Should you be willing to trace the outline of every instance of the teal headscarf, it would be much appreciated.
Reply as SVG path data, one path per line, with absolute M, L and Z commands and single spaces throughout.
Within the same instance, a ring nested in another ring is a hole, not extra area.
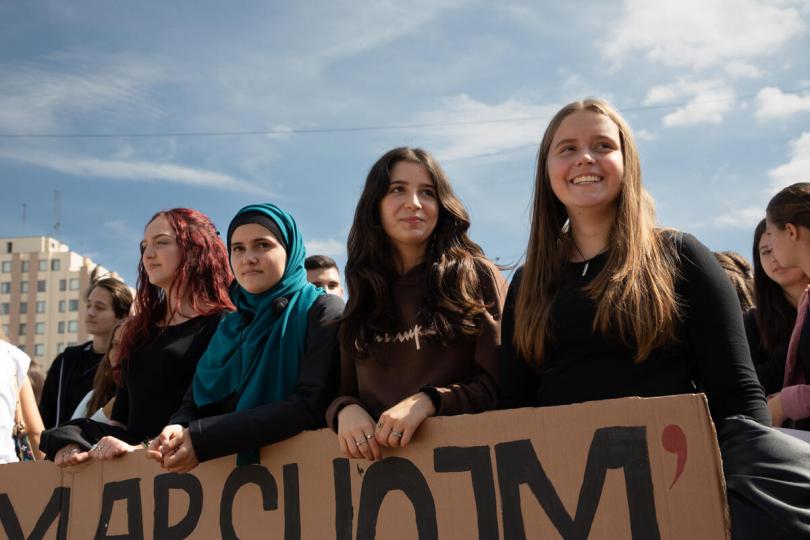
M 309 309 L 319 296 L 326 293 L 307 282 L 304 262 L 306 255 L 302 237 L 293 218 L 273 204 L 267 203 L 246 206 L 239 211 L 234 220 L 247 213 L 258 213 L 271 219 L 277 226 L 287 253 L 285 270 L 279 282 L 269 290 L 259 294 L 250 294 L 234 281 L 229 293 L 237 311 L 228 315 L 222 320 L 198 364 L 192 385 L 195 403 L 199 407 L 224 400 L 232 395 L 238 396 L 236 412 L 284 399 L 292 393 L 298 381 L 300 359 L 304 351 Z M 239 465 L 259 462 L 259 448 L 239 453 L 237 461 Z M 274 310 L 274 301 L 282 297 L 288 298 L 289 303 L 280 316 Z M 231 238 L 229 233 L 228 242 L 229 258 Z

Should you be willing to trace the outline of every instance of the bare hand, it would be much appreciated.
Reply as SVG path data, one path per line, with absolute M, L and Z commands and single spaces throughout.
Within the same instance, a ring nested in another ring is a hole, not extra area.
M 147 447 L 147 458 L 154 459 L 164 466 L 164 458 L 178 448 L 182 444 L 183 438 L 183 432 L 184 428 L 178 424 L 173 424 L 165 427 L 162 431 L 159 436 L 152 440 Z
M 89 451 L 90 457 L 99 460 L 111 460 L 119 456 L 136 450 L 139 447 L 130 445 L 121 440 L 111 436 L 105 436 L 96 443 Z
M 417 429 L 425 419 L 435 414 L 436 410 L 430 397 L 425 392 L 420 392 L 403 400 L 383 413 L 377 425 L 376 434 L 376 440 L 381 446 L 396 447 L 404 447 L 409 443 Z
M 163 467 L 171 472 L 178 473 L 183 473 L 188 472 L 195 468 L 199 463 L 192 442 L 188 428 L 183 428 L 179 435 L 170 440 L 173 449 L 164 454 L 163 463 Z
M 58 467 L 74 466 L 87 461 L 91 457 L 88 451 L 82 451 L 78 444 L 71 443 L 59 450 L 55 455 L 54 462 Z
M 774 427 L 779 427 L 783 425 L 786 419 L 781 402 L 781 393 L 776 393 L 768 398 L 768 406 L 772 419 L 772 423 Z
M 348 457 L 358 459 L 366 459 L 373 460 L 382 458 L 382 453 L 374 437 L 375 425 L 370 415 L 360 406 L 356 404 L 351 404 L 342 408 L 338 414 L 338 436 L 341 452 Z

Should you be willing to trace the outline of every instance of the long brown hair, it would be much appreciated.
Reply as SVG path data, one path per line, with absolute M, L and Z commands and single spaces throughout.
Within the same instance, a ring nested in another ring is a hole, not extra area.
M 119 382 L 120 382 L 115 375 L 116 371 L 120 373 L 121 360 L 120 351 L 120 339 L 117 353 L 118 357 L 118 369 L 113 369 L 110 359 L 111 351 L 116 333 L 123 326 L 125 319 L 115 324 L 109 338 L 106 351 L 96 370 L 93 383 L 93 394 L 87 406 L 85 416 L 91 416 L 97 410 L 105 405 L 115 396 Z
M 200 315 L 210 315 L 234 307 L 229 297 L 228 288 L 233 279 L 225 247 L 209 217 L 196 210 L 185 208 L 177 208 L 156 213 L 147 223 L 147 225 L 161 215 L 167 219 L 175 234 L 180 258 L 171 287 L 172 295 L 150 282 L 141 257 L 138 267 L 137 290 L 134 305 L 134 314 L 124 327 L 119 346 L 120 359 L 127 363 L 137 344 L 142 344 L 152 330 L 162 321 L 178 312 L 184 297 L 188 299 L 194 312 Z M 168 296 L 174 298 L 174 305 L 168 305 Z
M 427 275 L 427 294 L 419 314 L 420 325 L 444 343 L 450 343 L 461 335 L 475 335 L 480 331 L 478 317 L 487 310 L 480 291 L 478 272 L 483 268 L 490 268 L 481 248 L 468 237 L 470 222 L 467 210 L 455 194 L 443 170 L 428 152 L 419 148 L 400 147 L 389 151 L 370 168 L 362 194 L 358 202 L 348 240 L 348 258 L 345 274 L 349 298 L 340 329 L 341 347 L 358 356 L 365 356 L 373 335 L 396 329 L 399 322 L 392 298 L 392 286 L 397 276 L 394 249 L 381 223 L 380 202 L 388 191 L 391 171 L 396 163 L 405 161 L 423 165 L 433 182 L 439 205 L 439 217 L 427 247 L 424 259 L 429 268 Z
M 578 111 L 588 111 L 605 115 L 618 126 L 624 165 L 624 176 L 616 203 L 616 217 L 608 241 L 609 251 L 605 267 L 583 290 L 598 306 L 592 329 L 602 333 L 614 332 L 626 345 L 636 348 L 635 362 L 642 362 L 654 348 L 675 337 L 675 327 L 679 311 L 674 285 L 677 272 L 670 233 L 655 229 L 655 211 L 650 203 L 651 199 L 642 186 L 640 164 L 637 149 L 630 128 L 614 108 L 604 101 L 594 98 L 568 104 L 556 114 L 545 131 L 539 150 L 535 184 L 530 238 L 516 302 L 514 344 L 523 358 L 537 365 L 541 365 L 548 340 L 553 337 L 548 330 L 551 310 L 563 277 L 562 271 L 572 245 L 566 208 L 552 191 L 547 164 L 553 137 L 565 118 Z

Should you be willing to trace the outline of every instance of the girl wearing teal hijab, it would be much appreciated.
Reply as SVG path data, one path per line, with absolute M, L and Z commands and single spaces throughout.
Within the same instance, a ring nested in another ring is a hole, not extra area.
M 230 263 L 235 276 L 230 292 L 236 311 L 223 319 L 198 365 L 195 376 L 180 410 L 171 417 L 170 423 L 150 445 L 149 457 L 156 459 L 170 472 L 188 472 L 200 462 L 238 452 L 238 464 L 258 462 L 260 447 L 285 439 L 302 431 L 322 427 L 325 409 L 336 394 L 339 362 L 335 321 L 342 315 L 343 303 L 339 297 L 327 294 L 307 282 L 304 262 L 306 255 L 302 237 L 293 218 L 275 205 L 267 203 L 247 206 L 239 211 L 229 226 L 227 240 Z

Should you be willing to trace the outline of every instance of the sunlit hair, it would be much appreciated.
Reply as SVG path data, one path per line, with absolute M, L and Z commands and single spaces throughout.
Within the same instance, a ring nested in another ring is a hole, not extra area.
M 106 404 L 115 396 L 120 381 L 116 373 L 120 373 L 120 339 L 117 353 L 118 357 L 118 369 L 114 370 L 111 363 L 110 355 L 116 332 L 122 327 L 125 321 L 121 319 L 114 327 L 109 337 L 106 350 L 96 370 L 93 383 L 93 394 L 88 404 L 85 412 L 85 416 L 89 417 Z
M 725 251 L 721 252 L 712 252 L 735 289 L 742 311 L 746 312 L 754 306 L 753 291 L 753 277 L 751 265 L 748 262 L 741 254 L 730 251 Z
M 177 208 L 156 213 L 146 226 L 160 216 L 166 217 L 175 234 L 180 258 L 168 295 L 162 288 L 150 283 L 141 257 L 138 267 L 137 292 L 135 298 L 134 313 L 124 328 L 119 347 L 122 361 L 128 361 L 136 345 L 143 344 L 153 328 L 178 313 L 184 299 L 189 302 L 195 314 L 208 315 L 227 309 L 234 310 L 228 292 L 228 288 L 233 279 L 225 247 L 210 219 L 201 212 L 186 208 Z M 167 297 L 173 298 L 173 305 L 168 305 Z
M 483 268 L 490 268 L 480 247 L 467 236 L 470 222 L 467 210 L 455 194 L 443 170 L 429 153 L 422 149 L 402 147 L 387 152 L 371 168 L 357 206 L 348 239 L 348 258 L 345 274 L 349 298 L 340 329 L 341 345 L 348 351 L 361 357 L 367 355 L 367 349 L 374 335 L 398 329 L 397 310 L 392 298 L 393 284 L 398 275 L 395 250 L 381 223 L 380 204 L 389 189 L 391 172 L 396 163 L 404 161 L 423 165 L 435 187 L 439 210 L 438 221 L 427 245 L 424 260 L 427 265 L 427 292 L 417 316 L 420 325 L 428 335 L 447 345 L 459 337 L 475 335 L 480 331 L 478 318 L 486 310 L 477 273 Z
M 547 164 L 553 138 L 565 118 L 575 112 L 588 111 L 607 116 L 618 126 L 624 166 L 624 176 L 616 203 L 616 219 L 609 236 L 607 261 L 604 268 L 584 290 L 598 306 L 592 330 L 617 335 L 627 346 L 636 348 L 635 362 L 642 362 L 653 349 L 675 337 L 675 327 L 679 311 L 674 285 L 677 270 L 670 232 L 657 229 L 652 199 L 642 186 L 640 165 L 637 148 L 628 125 L 614 108 L 604 101 L 595 98 L 568 104 L 556 114 L 545 131 L 539 150 L 529 244 L 516 303 L 514 344 L 522 357 L 537 365 L 541 364 L 549 340 L 553 338 L 548 330 L 552 306 L 563 280 L 563 268 L 572 247 L 566 208 L 552 191 Z
M 767 219 L 781 229 L 784 229 L 786 224 L 790 223 L 796 226 L 802 226 L 810 228 L 810 183 L 800 182 L 786 187 L 777 193 L 770 201 L 766 210 Z
M 766 350 L 771 351 L 779 344 L 788 340 L 796 320 L 797 310 L 789 301 L 782 286 L 770 278 L 766 273 L 761 261 L 760 250 L 760 242 L 766 228 L 766 222 L 762 219 L 755 229 L 752 251 L 753 269 L 754 297 L 756 307 L 755 316 L 761 342 Z
M 106 276 L 98 279 L 91 283 L 90 287 L 86 290 L 85 299 L 88 301 L 93 290 L 98 287 L 105 289 L 111 295 L 112 301 L 112 308 L 115 314 L 116 319 L 121 319 L 125 318 L 129 315 L 133 299 L 132 293 L 130 289 L 125 283 L 120 280 L 110 276 Z

